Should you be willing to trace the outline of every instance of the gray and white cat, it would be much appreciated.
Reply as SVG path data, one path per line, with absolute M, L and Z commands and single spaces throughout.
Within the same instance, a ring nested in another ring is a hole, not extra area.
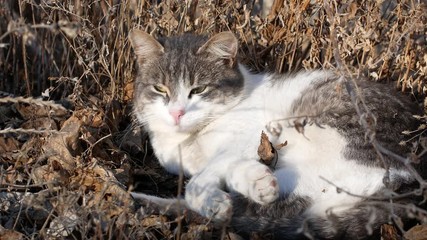
M 387 156 L 382 161 L 370 142 L 370 138 L 375 138 L 381 146 L 403 155 L 409 150 L 398 144 L 402 139 L 401 131 L 413 128 L 415 122 L 411 116 L 417 110 L 410 102 L 394 94 L 392 89 L 380 84 L 360 82 L 357 87 L 364 96 L 364 103 L 373 115 L 366 118 L 376 132 L 369 132 L 360 124 L 361 118 L 357 113 L 348 92 L 336 75 L 328 71 L 311 71 L 290 75 L 268 74 L 254 75 L 237 62 L 238 42 L 231 32 L 218 33 L 209 39 L 203 36 L 187 35 L 156 40 L 145 32 L 134 30 L 129 36 L 136 55 L 139 67 L 135 90 L 134 111 L 138 121 L 148 133 L 157 158 L 167 171 L 178 175 L 181 170 L 190 178 L 185 191 L 185 202 L 189 208 L 204 216 L 219 222 L 228 222 L 242 232 L 268 232 L 278 239 L 291 239 L 303 237 L 324 238 L 363 238 L 378 234 L 381 224 L 392 221 L 390 216 L 404 216 L 404 210 L 391 206 L 391 191 L 397 191 L 416 181 L 403 163 Z M 257 152 L 262 130 L 266 133 L 274 146 L 287 141 L 288 145 L 277 151 L 277 162 L 273 168 L 260 162 Z

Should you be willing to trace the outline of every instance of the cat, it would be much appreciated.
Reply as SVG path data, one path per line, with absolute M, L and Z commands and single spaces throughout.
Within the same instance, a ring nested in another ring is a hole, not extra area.
M 128 36 L 137 58 L 138 74 L 135 84 L 134 113 L 138 122 L 148 132 L 153 149 L 161 165 L 170 172 L 178 175 L 181 171 L 190 178 L 185 190 L 185 205 L 196 212 L 219 223 L 229 224 L 247 238 L 251 232 L 267 233 L 278 239 L 314 238 L 319 239 L 348 239 L 378 237 L 381 225 L 392 221 L 391 216 L 406 217 L 405 209 L 389 204 L 400 200 L 391 200 L 392 192 L 400 193 L 405 192 L 407 187 L 417 183 L 413 169 L 389 154 L 378 153 L 378 149 L 388 149 L 402 156 L 409 152 L 408 146 L 398 143 L 404 140 L 402 131 L 417 127 L 417 121 L 411 115 L 420 113 L 417 105 L 387 85 L 360 80 L 356 83 L 345 81 L 332 71 L 324 70 L 305 71 L 294 74 L 254 74 L 237 61 L 238 41 L 232 32 L 222 32 L 210 37 L 188 34 L 173 37 L 156 39 L 141 30 L 133 30 Z M 266 134 L 273 147 L 287 142 L 286 146 L 276 150 L 277 158 L 273 166 L 262 162 L 257 152 L 262 131 Z M 138 197 L 160 202 L 157 197 L 134 194 Z M 357 108 L 366 107 L 369 111 L 356 112 Z

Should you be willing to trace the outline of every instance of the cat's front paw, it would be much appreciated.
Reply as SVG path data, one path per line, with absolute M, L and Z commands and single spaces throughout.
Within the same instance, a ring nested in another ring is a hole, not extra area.
M 226 222 L 230 220 L 232 215 L 232 201 L 230 196 L 225 192 L 213 186 L 208 187 L 199 185 L 191 182 L 187 185 L 186 190 L 185 199 L 189 207 L 194 211 L 205 217 L 213 220 L 217 222 Z
M 279 187 L 277 179 L 269 168 L 261 163 L 255 162 L 256 163 L 243 164 L 240 166 L 235 168 L 228 176 L 228 180 L 227 184 L 232 190 L 240 193 L 254 201 L 260 204 L 267 204 L 275 201 L 279 196 Z

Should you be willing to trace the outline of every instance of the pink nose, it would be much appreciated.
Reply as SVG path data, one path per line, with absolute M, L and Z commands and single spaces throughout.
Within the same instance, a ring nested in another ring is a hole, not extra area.
M 169 112 L 171 116 L 172 116 L 174 120 L 176 125 L 178 125 L 182 116 L 186 113 L 185 112 L 183 109 L 180 109 L 176 110 L 170 110 Z

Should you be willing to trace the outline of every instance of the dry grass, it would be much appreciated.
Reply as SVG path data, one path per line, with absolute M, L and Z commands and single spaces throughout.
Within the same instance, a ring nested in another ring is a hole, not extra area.
M 93 238 L 177 238 L 176 227 L 179 220 L 135 210 L 133 200 L 129 197 L 125 186 L 131 186 L 135 167 L 142 176 L 139 188 L 148 193 L 170 195 L 176 193 L 177 179 L 165 174 L 154 161 L 144 135 L 129 128 L 130 101 L 133 96 L 134 58 L 127 37 L 129 30 L 139 28 L 158 36 L 166 36 L 189 32 L 209 34 L 227 30 L 234 31 L 241 41 L 241 61 L 257 71 L 269 71 L 286 72 L 323 67 L 333 68 L 338 59 L 351 74 L 367 77 L 374 81 L 393 81 L 402 90 L 421 96 L 426 92 L 427 58 L 427 5 L 421 1 L 348 1 L 341 3 L 331 2 L 329 16 L 322 1 L 299 0 L 275 1 L 269 14 L 261 17 L 257 1 L 169 1 L 103 0 L 98 1 L 76 0 L 53 1 L 47 0 L 6 0 L 0 2 L 0 98 L 0 121 L 0 235 L 28 238 L 49 238 L 62 237 L 82 239 Z M 201 222 L 186 222 L 179 237 L 188 238 L 212 237 L 211 225 Z M 331 25 L 334 29 L 335 43 L 331 39 Z

